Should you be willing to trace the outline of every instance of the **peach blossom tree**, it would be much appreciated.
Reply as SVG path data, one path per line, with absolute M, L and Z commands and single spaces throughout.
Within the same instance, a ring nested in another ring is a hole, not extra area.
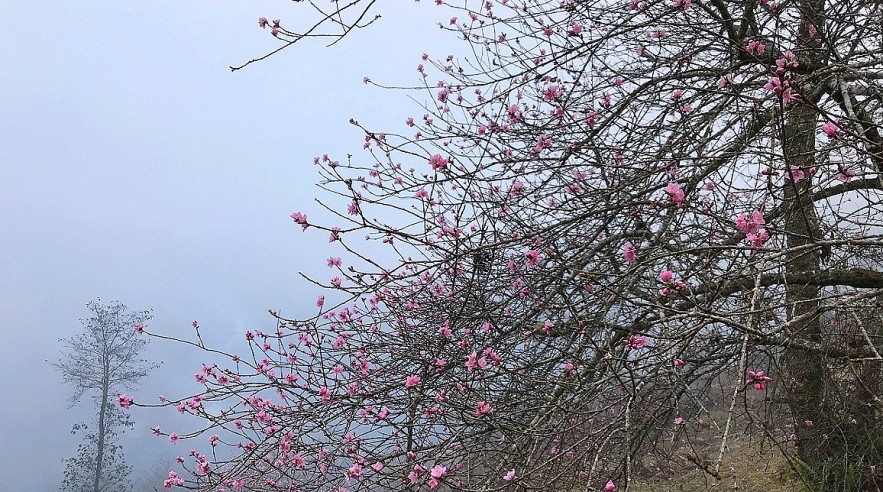
M 695 465 L 718 478 L 737 412 L 752 417 L 790 456 L 802 479 L 820 490 L 876 490 L 883 477 L 872 465 L 883 459 L 880 413 L 881 339 L 877 306 L 883 277 L 877 257 L 881 252 L 883 144 L 879 123 L 883 101 L 880 10 L 877 2 L 788 0 L 505 0 L 437 2 L 439 26 L 465 42 L 467 56 L 437 53 L 415 60 L 423 106 L 403 118 L 402 132 L 364 128 L 364 154 L 341 159 L 332 152 L 314 159 L 332 223 L 315 222 L 306 208 L 292 214 L 294 226 L 334 249 L 311 316 L 296 320 L 276 315 L 276 328 L 246 333 L 240 354 L 226 354 L 183 340 L 224 359 L 199 368 L 194 394 L 164 402 L 205 422 L 204 432 L 179 436 L 197 447 L 183 464 L 191 478 L 174 471 L 165 484 L 205 490 L 550 490 L 624 490 L 651 456 L 666 455 L 665 439 L 680 426 L 711 418 L 705 405 L 714 386 L 727 414 L 716 423 L 721 452 Z M 280 40 L 280 50 L 316 35 L 333 43 L 376 20 L 383 7 L 372 0 L 295 5 L 297 15 L 312 7 L 316 22 L 297 27 L 261 18 L 258 25 Z M 765 417 L 775 407 L 790 415 L 791 432 L 777 434 Z

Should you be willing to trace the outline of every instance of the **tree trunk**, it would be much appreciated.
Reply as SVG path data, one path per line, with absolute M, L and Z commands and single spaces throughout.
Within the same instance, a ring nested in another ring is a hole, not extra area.
M 102 387 L 102 393 L 100 405 L 98 427 L 98 435 L 95 474 L 94 479 L 93 492 L 100 492 L 100 481 L 101 477 L 103 460 L 105 441 L 105 427 L 107 404 L 109 393 L 109 378 L 106 374 Z
M 785 197 L 790 202 L 785 221 L 788 248 L 794 251 L 789 256 L 785 267 L 786 273 L 809 272 L 818 271 L 820 264 L 817 248 L 801 249 L 813 244 L 819 233 L 817 215 L 810 197 L 811 177 L 808 170 L 814 163 L 816 111 L 808 106 L 799 106 L 792 109 L 787 120 L 784 135 L 784 150 L 788 166 L 799 166 L 808 176 L 795 184 L 792 179 L 786 184 Z M 824 364 L 818 354 L 788 346 L 782 356 L 783 376 L 795 421 L 798 452 L 802 460 L 812 465 L 822 462 L 824 457 L 823 437 L 829 427 L 822 412 L 825 374 Z M 788 319 L 792 322 L 790 334 L 793 339 L 817 344 L 822 341 L 821 325 L 818 313 L 819 303 L 819 287 L 811 285 L 789 284 L 787 290 Z
M 784 225 L 789 253 L 785 267 L 785 273 L 818 272 L 820 268 L 819 249 L 811 246 L 820 237 L 819 220 L 811 197 L 813 177 L 809 170 L 815 166 L 817 112 L 812 101 L 799 101 L 790 104 L 786 111 L 783 132 L 783 147 L 786 181 L 784 193 L 787 206 Z M 793 347 L 787 347 L 782 357 L 783 379 L 794 419 L 798 456 L 814 469 L 825 461 L 827 445 L 825 439 L 832 427 L 824 408 L 824 395 L 826 372 L 823 358 L 816 354 Z M 793 339 L 816 344 L 822 342 L 822 329 L 819 317 L 819 287 L 810 285 L 788 284 L 786 294 L 790 334 Z M 821 36 L 812 36 L 807 29 L 812 26 L 821 31 L 824 25 L 823 14 L 824 0 L 801 0 L 801 22 L 797 42 L 797 54 L 800 66 L 811 70 L 822 62 Z M 809 94 L 812 88 L 807 86 L 799 86 L 801 94 Z M 799 172 L 806 175 L 798 182 Z M 800 82 L 806 83 L 809 77 L 803 77 Z

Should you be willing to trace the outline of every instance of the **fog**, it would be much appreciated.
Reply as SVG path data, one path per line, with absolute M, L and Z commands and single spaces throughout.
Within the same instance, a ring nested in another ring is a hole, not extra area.
M 328 49 L 318 42 L 305 43 L 234 74 L 227 68 L 274 49 L 279 42 L 257 27 L 257 17 L 281 18 L 285 25 L 296 24 L 298 7 L 290 2 L 70 1 L 0 1 L 0 264 L 0 329 L 2 333 L 0 431 L 0 464 L 4 490 L 58 491 L 65 459 L 74 454 L 80 438 L 70 434 L 71 425 L 95 417 L 88 399 L 69 409 L 70 391 L 48 363 L 60 357 L 59 339 L 77 333 L 90 300 L 121 301 L 133 309 L 153 309 L 150 331 L 187 337 L 198 319 L 206 342 L 222 348 L 242 346 L 245 329 L 272 329 L 271 308 L 292 316 L 314 309 L 316 289 L 298 276 L 299 271 L 326 273 L 327 237 L 302 233 L 288 215 L 297 210 L 319 217 L 314 155 L 359 153 L 363 136 L 346 121 L 353 116 L 369 127 L 403 130 L 405 117 L 423 114 L 405 95 L 362 84 L 363 76 L 391 83 L 417 84 L 416 66 L 425 47 L 453 42 L 432 24 L 442 12 L 427 3 L 388 10 L 376 26 Z M 155 477 L 175 456 L 190 451 L 149 434 L 150 425 L 173 429 L 194 424 L 170 409 L 134 409 L 135 427 L 121 440 L 136 482 Z M 133 392 L 137 401 L 154 401 L 158 394 L 183 395 L 200 389 L 191 376 L 200 368 L 202 354 L 154 340 L 144 356 L 162 365 Z

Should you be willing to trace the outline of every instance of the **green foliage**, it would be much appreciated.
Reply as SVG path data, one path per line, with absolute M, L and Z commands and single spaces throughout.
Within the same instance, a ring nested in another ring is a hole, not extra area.
M 813 467 L 798 458 L 794 458 L 793 468 L 811 492 L 858 492 L 878 490 L 874 483 L 882 478 L 875 475 L 875 469 L 873 465 L 881 463 L 879 455 L 875 456 L 855 455 L 851 453 L 845 453 L 837 458 L 830 458 L 817 467 Z

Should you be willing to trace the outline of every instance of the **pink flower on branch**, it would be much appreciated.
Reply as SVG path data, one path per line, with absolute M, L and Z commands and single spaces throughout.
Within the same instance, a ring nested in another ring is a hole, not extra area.
M 492 408 L 490 404 L 489 404 L 484 401 L 478 401 L 477 404 L 475 414 L 476 417 L 480 417 L 487 414 L 491 412 Z
M 798 183 L 806 177 L 806 174 L 803 169 L 797 166 L 791 165 L 785 174 L 785 179 L 793 181 L 794 183 Z
M 623 251 L 623 256 L 627 263 L 632 263 L 636 261 L 637 250 L 633 243 L 629 242 L 624 245 Z
M 319 391 L 320 398 L 321 402 L 326 403 L 330 402 L 331 396 L 331 392 L 328 388 L 323 386 Z
M 839 168 L 838 173 L 836 177 L 837 180 L 845 183 L 849 182 L 856 175 L 855 171 L 851 168 Z
M 721 77 L 720 78 L 717 83 L 718 88 L 721 89 L 725 88 L 726 86 L 735 84 L 735 76 L 732 74 L 728 74 Z
M 410 375 L 405 378 L 404 386 L 409 389 L 413 388 L 419 384 L 421 380 L 421 377 L 417 375 Z
M 782 75 L 788 70 L 794 69 L 798 66 L 798 62 L 796 57 L 793 52 L 789 51 L 784 52 L 782 57 L 776 60 L 776 67 L 777 65 L 776 74 L 778 75 Z
M 835 123 L 828 121 L 823 124 L 822 127 L 823 132 L 827 135 L 827 137 L 832 139 L 838 137 L 841 133 L 838 127 Z
M 752 371 L 747 371 L 747 376 L 746 385 L 753 385 L 756 390 L 765 390 L 768 382 L 772 381 L 772 378 L 766 375 L 764 371 Z
M 534 267 L 540 263 L 540 259 L 539 252 L 535 250 L 529 250 L 525 255 L 525 263 L 528 268 Z
M 552 146 L 552 139 L 548 135 L 542 134 L 538 138 L 534 147 L 534 153 L 538 154 Z
M 121 408 L 128 409 L 134 401 L 132 397 L 128 395 L 124 394 L 121 394 L 118 399 L 118 403 Z
M 631 335 L 626 339 L 621 341 L 624 346 L 627 352 L 634 350 L 638 350 L 644 348 L 648 342 L 644 336 L 635 335 Z
M 792 101 L 798 99 L 799 95 L 789 80 L 783 80 L 777 76 L 775 77 L 770 77 L 763 88 L 780 96 L 781 96 L 783 104 L 787 104 Z
M 439 154 L 435 154 L 429 158 L 429 163 L 432 169 L 436 171 L 442 171 L 446 168 L 448 164 L 448 160 Z
M 307 217 L 304 213 L 296 212 L 292 213 L 290 217 L 298 224 L 301 225 L 303 230 L 306 230 L 308 226 Z
M 164 481 L 163 486 L 164 488 L 169 489 L 175 486 L 183 486 L 185 482 L 183 478 L 179 477 L 177 473 L 173 471 L 170 471 L 166 480 Z
M 441 483 L 439 479 L 440 479 L 446 475 L 448 470 L 447 467 L 440 465 L 435 465 L 430 471 L 430 479 L 428 482 L 429 487 L 432 489 L 436 488 Z
M 748 234 L 757 231 L 765 226 L 765 220 L 762 212 L 758 210 L 754 210 L 749 218 L 745 213 L 741 213 L 737 219 L 736 222 L 737 229 L 744 234 Z
M 751 41 L 746 45 L 746 50 L 749 54 L 757 56 L 762 56 L 765 52 L 766 48 L 765 44 L 759 41 Z
M 673 182 L 668 184 L 665 190 L 669 196 L 672 202 L 677 205 L 681 205 L 685 198 L 685 193 L 677 182 Z
M 740 214 L 736 221 L 736 226 L 738 230 L 746 236 L 746 240 L 751 244 L 753 248 L 758 248 L 762 246 L 764 241 L 768 239 L 768 234 L 764 228 L 765 224 L 765 219 L 761 211 L 755 209 L 749 218 L 745 213 Z

